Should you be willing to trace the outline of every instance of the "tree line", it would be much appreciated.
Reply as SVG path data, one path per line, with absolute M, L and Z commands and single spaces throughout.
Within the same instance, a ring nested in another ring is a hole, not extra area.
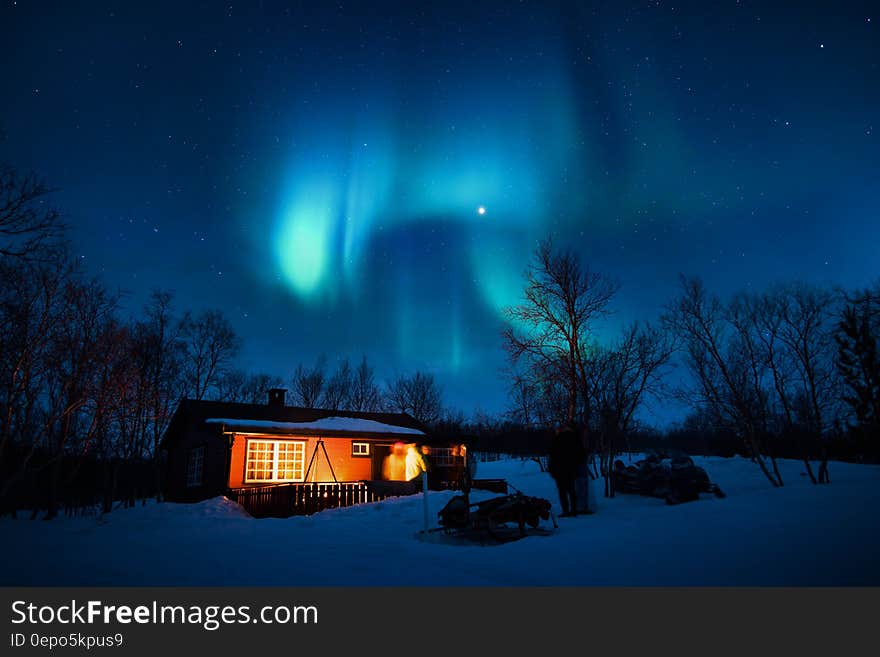
M 52 190 L 33 174 L 23 175 L 10 166 L 0 166 L 0 513 L 13 513 L 18 509 L 44 510 L 47 518 L 97 504 L 107 513 L 117 504 L 133 504 L 135 499 L 162 495 L 160 441 L 181 398 L 265 404 L 269 388 L 285 386 L 281 377 L 244 371 L 234 366 L 243 342 L 221 310 L 177 311 L 171 291 L 154 291 L 139 314 L 130 318 L 123 316 L 122 295 L 86 273 L 72 252 L 61 214 L 48 203 Z M 329 374 L 323 357 L 312 367 L 297 366 L 289 382 L 293 405 L 367 411 L 391 410 L 407 412 L 427 424 L 439 419 L 442 409 L 440 389 L 431 374 L 400 375 L 380 387 L 365 356 L 355 368 L 345 359 Z
M 773 486 L 785 485 L 776 461 L 783 445 L 786 457 L 800 457 L 812 483 L 829 483 L 828 454 L 846 452 L 875 460 L 880 454 L 880 282 L 865 290 L 853 291 L 796 282 L 774 285 L 763 291 L 743 291 L 724 298 L 712 293 L 700 279 L 681 276 L 677 293 L 654 322 L 638 321 L 622 328 L 616 336 L 599 340 L 599 331 L 620 285 L 612 278 L 587 268 L 572 250 L 557 248 L 548 240 L 539 243 L 526 274 L 522 303 L 506 308 L 507 327 L 502 335 L 511 366 L 509 374 L 511 407 L 507 418 L 523 429 L 541 429 L 571 422 L 579 426 L 605 480 L 606 494 L 613 495 L 613 461 L 639 428 L 638 413 L 650 399 L 683 402 L 691 410 L 686 423 L 707 435 L 734 436 Z M 673 368 L 684 369 L 683 383 L 671 386 Z
M 321 355 L 312 366 L 297 365 L 290 383 L 290 389 L 293 405 L 308 408 L 370 412 L 392 412 L 407 413 L 425 425 L 432 426 L 440 420 L 445 412 L 442 400 L 442 391 L 432 374 L 417 371 L 412 374 L 399 374 L 380 385 L 375 378 L 374 369 L 364 356 L 355 368 L 347 358 L 340 359 L 331 373 L 328 367 L 326 356 Z

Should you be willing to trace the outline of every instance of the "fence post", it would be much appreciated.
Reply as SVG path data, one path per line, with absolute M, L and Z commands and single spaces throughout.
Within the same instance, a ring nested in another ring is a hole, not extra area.
M 427 533 L 429 529 L 429 516 L 428 493 L 428 485 L 427 472 L 423 470 L 422 473 L 423 505 L 424 521 L 424 531 Z

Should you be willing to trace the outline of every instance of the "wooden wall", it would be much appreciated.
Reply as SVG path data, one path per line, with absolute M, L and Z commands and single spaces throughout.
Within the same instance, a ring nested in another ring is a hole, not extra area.
M 305 462 L 306 471 L 317 447 L 317 451 L 307 481 L 332 482 L 334 473 L 338 481 L 357 481 L 373 479 L 372 457 L 352 456 L 351 442 L 371 442 L 371 452 L 374 444 L 390 444 L 389 440 L 379 441 L 347 437 L 323 437 L 323 444 L 326 449 L 326 455 L 319 445 L 317 437 L 298 437 L 287 435 L 266 435 L 252 436 L 236 434 L 231 456 L 231 462 L 228 486 L 232 488 L 247 486 L 265 485 L 265 483 L 245 483 L 245 469 L 246 447 L 248 439 L 291 440 L 306 441 Z M 328 465 L 328 456 L 333 472 Z

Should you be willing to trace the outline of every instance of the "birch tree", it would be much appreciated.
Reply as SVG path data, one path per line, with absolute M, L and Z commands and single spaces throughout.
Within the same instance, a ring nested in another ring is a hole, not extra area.
M 550 239 L 539 242 L 533 256 L 533 261 L 527 269 L 523 302 L 507 308 L 503 312 L 509 326 L 503 331 L 504 345 L 514 366 L 523 361 L 549 379 L 556 379 L 566 390 L 566 421 L 575 422 L 580 402 L 582 424 L 588 425 L 591 411 L 589 400 L 579 395 L 579 390 L 585 389 L 587 377 L 585 347 L 592 340 L 595 321 L 607 314 L 609 303 L 619 288 L 619 284 L 607 276 L 584 267 L 572 251 L 554 249 Z
M 679 295 L 670 305 L 664 316 L 665 325 L 682 340 L 684 351 L 684 359 L 693 377 L 692 402 L 710 414 L 716 424 L 733 427 L 743 440 L 750 455 L 773 486 L 781 486 L 782 482 L 767 464 L 761 432 L 761 399 L 757 397 L 754 385 L 755 363 L 749 356 L 752 347 L 743 341 L 742 335 L 727 322 L 727 310 L 718 298 L 709 294 L 700 280 L 681 276 Z

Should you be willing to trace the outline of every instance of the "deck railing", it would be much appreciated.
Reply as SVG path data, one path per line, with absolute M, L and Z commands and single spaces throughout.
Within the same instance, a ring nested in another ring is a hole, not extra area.
M 291 483 L 235 488 L 228 489 L 227 495 L 229 499 L 242 505 L 255 518 L 276 517 L 287 517 L 295 515 L 309 515 L 326 509 L 346 507 L 358 504 L 374 502 L 390 497 L 415 493 L 418 488 L 410 482 L 377 482 L 358 481 L 354 482 L 325 482 Z

